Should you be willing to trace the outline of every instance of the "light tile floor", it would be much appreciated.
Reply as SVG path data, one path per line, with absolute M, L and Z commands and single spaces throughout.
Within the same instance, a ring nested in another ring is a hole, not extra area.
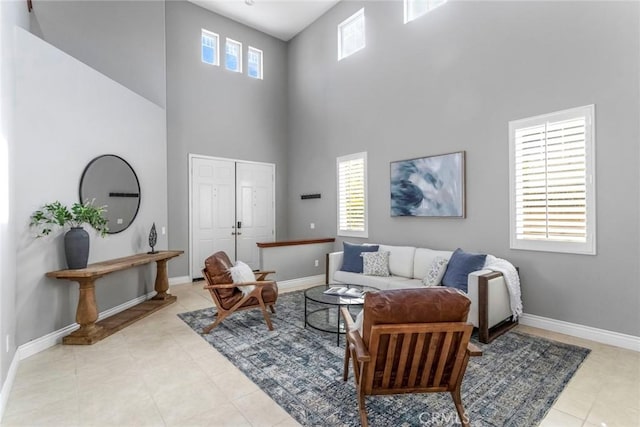
M 299 424 L 229 362 L 178 318 L 175 314 L 211 306 L 212 302 L 200 283 L 173 286 L 170 291 L 178 297 L 178 302 L 91 346 L 69 346 L 57 345 L 20 362 L 1 426 L 276 426 L 287 427 Z M 552 339 L 591 348 L 592 352 L 561 395 L 541 425 L 545 427 L 598 426 L 640 426 L 640 353 L 519 325 L 520 330 Z

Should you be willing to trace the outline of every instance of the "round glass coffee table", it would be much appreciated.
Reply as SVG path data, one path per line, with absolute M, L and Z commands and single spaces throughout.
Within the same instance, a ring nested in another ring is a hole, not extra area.
M 337 345 L 339 345 L 340 335 L 346 332 L 343 320 L 340 315 L 340 307 L 347 307 L 354 316 L 357 314 L 357 310 L 351 311 L 352 308 L 360 309 L 364 301 L 364 293 L 374 291 L 380 290 L 370 286 L 343 284 L 332 284 L 330 285 L 320 285 L 305 290 L 305 327 L 309 326 L 320 331 L 336 334 Z M 344 289 L 344 291 L 339 291 L 339 289 Z

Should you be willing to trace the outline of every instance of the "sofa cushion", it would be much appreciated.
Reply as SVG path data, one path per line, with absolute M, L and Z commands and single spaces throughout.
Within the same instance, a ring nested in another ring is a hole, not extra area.
M 424 287 L 419 279 L 410 279 L 399 276 L 390 276 L 386 277 L 376 276 L 367 276 L 362 274 L 340 271 L 336 271 L 334 275 L 334 282 L 340 283 L 361 285 L 374 287 L 382 290 L 387 289 L 394 289 L 411 288 Z
M 441 283 L 445 286 L 456 288 L 461 290 L 467 292 L 468 275 L 473 272 L 482 269 L 484 265 L 486 257 L 486 254 L 476 254 L 466 252 L 459 248 L 455 250 L 450 259 L 444 276 Z
M 387 289 L 390 277 L 371 276 L 366 276 L 362 274 L 350 272 L 340 271 L 336 271 L 334 275 L 334 281 L 340 283 L 361 285 L 368 286 L 372 286 L 379 289 Z
M 442 251 L 423 248 L 417 248 L 415 252 L 414 260 L 413 275 L 412 277 L 418 279 L 422 279 L 426 276 L 432 265 L 435 259 L 439 257 L 444 258 L 448 260 L 451 257 L 452 251 Z
M 342 266 L 340 270 L 348 272 L 361 273 L 363 272 L 363 260 L 360 253 L 367 252 L 374 252 L 378 251 L 379 245 L 360 245 L 347 242 L 343 242 L 344 253 Z
M 399 276 L 393 276 L 395 279 L 387 284 L 387 289 L 401 289 L 420 288 L 424 287 L 421 280 L 417 279 L 412 279 L 406 278 Z
M 441 257 L 436 257 L 433 261 L 431 266 L 429 270 L 425 276 L 422 280 L 423 285 L 429 287 L 436 286 L 440 285 L 446 271 L 448 263 L 448 259 Z
M 389 261 L 389 268 L 391 275 L 398 276 L 402 276 L 406 278 L 413 278 L 413 269 L 414 257 L 416 249 L 415 247 L 401 246 L 379 245 L 380 251 L 386 251 L 390 252 Z
M 363 275 L 381 276 L 386 277 L 390 275 L 388 266 L 389 262 L 389 252 L 385 251 L 380 251 L 376 252 L 364 252 L 361 254 L 363 258 Z

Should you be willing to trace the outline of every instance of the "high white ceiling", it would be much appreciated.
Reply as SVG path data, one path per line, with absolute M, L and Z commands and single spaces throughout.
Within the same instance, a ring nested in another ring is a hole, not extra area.
M 341 0 L 188 0 L 193 3 L 280 39 L 284 41 L 288 41 Z

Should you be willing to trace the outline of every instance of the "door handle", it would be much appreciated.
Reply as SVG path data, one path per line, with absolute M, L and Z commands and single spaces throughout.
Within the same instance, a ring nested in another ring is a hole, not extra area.
M 238 233 L 235 232 L 231 232 L 231 235 L 235 235 Z

